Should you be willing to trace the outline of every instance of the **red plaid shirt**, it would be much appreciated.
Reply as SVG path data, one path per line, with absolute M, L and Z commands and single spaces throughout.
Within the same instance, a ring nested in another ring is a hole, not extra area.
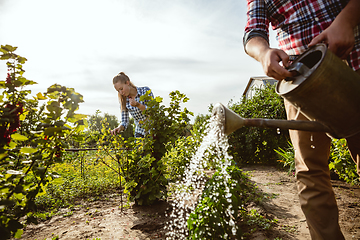
M 247 16 L 247 24 L 245 30 L 244 41 L 244 45 L 253 37 L 260 36 L 269 41 L 269 24 L 271 23 L 273 29 L 277 31 L 277 38 L 280 48 L 289 55 L 298 55 L 305 51 L 312 39 L 318 35 L 329 26 L 344 7 L 345 7 L 349 0 L 260 0 L 247 0 L 248 7 Z M 355 29 L 355 46 L 348 59 L 349 64 L 356 70 L 360 69 L 360 42 L 359 25 Z

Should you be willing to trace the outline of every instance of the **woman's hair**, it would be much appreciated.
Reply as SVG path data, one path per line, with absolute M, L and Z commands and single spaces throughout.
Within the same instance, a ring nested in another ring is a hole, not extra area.
M 124 72 L 121 72 L 113 78 L 113 84 L 115 84 L 119 82 L 123 84 L 124 84 L 128 81 L 130 86 L 136 89 L 136 86 L 131 82 L 129 78 Z M 124 110 L 126 107 L 126 96 L 122 96 L 118 91 L 118 98 L 120 103 L 121 109 L 122 110 Z

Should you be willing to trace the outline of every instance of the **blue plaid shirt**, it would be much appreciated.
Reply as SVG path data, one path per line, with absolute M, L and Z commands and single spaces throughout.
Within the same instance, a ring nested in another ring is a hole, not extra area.
M 129 112 L 134 119 L 134 121 L 136 126 L 135 130 L 135 134 L 137 133 L 145 136 L 146 131 L 143 127 L 142 129 L 142 124 L 140 124 L 140 121 L 147 119 L 146 118 L 144 114 L 142 112 L 138 107 L 134 107 L 130 105 L 129 100 L 130 99 L 126 98 L 126 109 L 122 111 L 121 112 L 121 125 L 125 127 L 125 130 L 129 124 Z M 140 97 L 146 94 L 147 91 L 151 91 L 150 92 L 149 96 L 154 97 L 153 93 L 149 87 L 137 87 L 137 94 L 134 100 L 142 104 L 147 108 L 146 101 L 140 101 Z

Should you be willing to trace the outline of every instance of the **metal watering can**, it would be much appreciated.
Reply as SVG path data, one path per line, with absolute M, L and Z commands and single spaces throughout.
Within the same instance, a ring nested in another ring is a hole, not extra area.
M 227 135 L 244 126 L 264 127 L 296 130 L 326 132 L 330 137 L 337 138 L 346 138 L 354 135 L 360 132 L 360 76 L 354 71 L 344 62 L 329 50 L 325 44 L 318 44 L 300 55 L 290 66 L 288 70 L 296 73 L 295 77 L 285 79 L 278 82 L 276 88 L 276 92 L 291 103 L 303 114 L 311 121 L 286 120 L 278 119 L 244 119 L 220 103 L 215 104 L 213 109 L 212 114 L 217 116 L 224 125 L 224 131 Z

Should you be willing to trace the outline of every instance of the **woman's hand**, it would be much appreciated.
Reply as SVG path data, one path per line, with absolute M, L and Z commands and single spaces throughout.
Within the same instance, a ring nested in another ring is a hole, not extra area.
M 125 127 L 122 125 L 110 131 L 111 135 L 116 135 L 116 134 L 121 132 L 125 130 Z
M 136 101 L 135 102 L 135 98 L 130 96 L 127 98 L 129 98 L 129 102 L 131 106 L 139 108 L 141 111 L 144 111 L 146 107 L 142 104 Z
M 140 103 L 136 101 L 134 97 L 129 96 L 128 99 L 129 97 L 129 102 L 131 106 L 135 107 L 139 107 Z

